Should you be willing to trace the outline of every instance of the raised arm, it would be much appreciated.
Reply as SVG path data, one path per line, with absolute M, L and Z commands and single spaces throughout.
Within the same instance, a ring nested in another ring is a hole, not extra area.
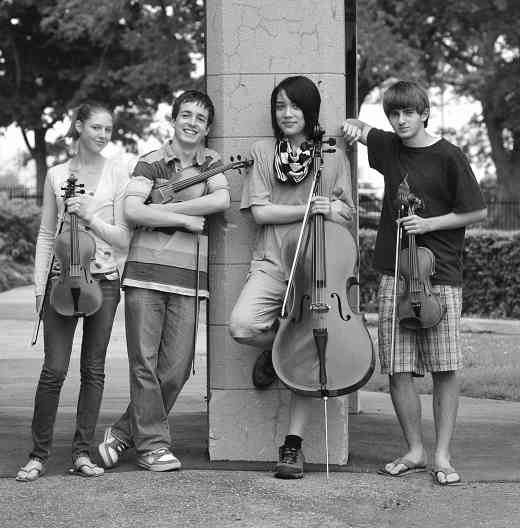
M 357 141 L 359 141 L 366 146 L 368 134 L 372 127 L 366 123 L 358 119 L 350 118 L 344 121 L 342 128 L 342 132 L 344 136 L 345 140 L 347 144 L 351 145 Z

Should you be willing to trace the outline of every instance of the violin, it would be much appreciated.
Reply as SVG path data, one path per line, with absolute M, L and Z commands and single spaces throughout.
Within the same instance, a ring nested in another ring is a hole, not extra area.
M 407 233 L 408 241 L 408 247 L 399 251 L 397 268 L 400 276 L 404 281 L 404 291 L 400 294 L 397 305 L 397 316 L 401 327 L 416 330 L 420 328 L 430 328 L 436 326 L 444 316 L 446 309 L 440 302 L 440 296 L 432 291 L 430 277 L 435 273 L 435 257 L 431 250 L 422 246 L 417 246 L 415 235 Z M 409 216 L 414 214 L 423 207 L 422 201 L 412 193 L 406 190 L 407 183 L 406 177 L 399 190 L 401 203 Z
M 78 227 L 78 216 L 74 213 L 70 213 L 70 227 L 64 230 L 56 237 L 55 246 L 55 255 L 60 261 L 60 276 L 53 279 L 50 297 L 50 302 L 56 312 L 64 316 L 75 317 L 92 315 L 100 309 L 103 299 L 102 292 L 98 282 L 90 275 L 90 264 L 95 258 L 96 245 L 93 236 Z M 76 176 L 72 172 L 64 189 L 64 200 L 84 193 L 83 184 L 78 184 Z
M 354 276 L 358 260 L 357 244 L 349 230 L 338 223 L 326 220 L 320 213 L 310 217 L 309 211 L 313 196 L 322 194 L 321 171 L 323 130 L 314 141 L 313 156 L 313 182 L 301 228 L 296 227 L 287 233 L 282 242 L 282 260 L 290 277 L 282 310 L 280 325 L 273 344 L 272 354 L 273 366 L 280 380 L 290 389 L 305 396 L 326 398 L 330 396 L 339 396 L 357 390 L 368 381 L 374 370 L 374 354 L 373 345 L 362 315 L 353 311 L 349 301 L 351 287 L 358 284 Z
M 225 165 L 218 165 L 200 173 L 195 167 L 188 167 L 181 171 L 179 179 L 171 180 L 152 189 L 148 203 L 154 203 L 165 204 L 176 201 L 191 199 L 200 196 L 202 192 L 198 185 L 215 175 L 221 173 L 234 169 L 240 171 L 240 169 L 249 167 L 253 164 L 253 160 L 246 159 L 242 160 L 239 154 L 235 160 L 234 156 L 230 158 L 231 162 Z M 184 194 L 179 194 L 183 189 L 190 189 Z

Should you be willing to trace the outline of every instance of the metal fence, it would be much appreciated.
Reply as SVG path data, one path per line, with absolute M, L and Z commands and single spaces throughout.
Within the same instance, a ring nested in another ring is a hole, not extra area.
M 36 201 L 41 196 L 36 193 L 34 188 L 27 187 L 22 185 L 12 185 L 10 186 L 0 186 L 0 197 L 4 197 L 10 200 L 13 199 L 33 200 Z

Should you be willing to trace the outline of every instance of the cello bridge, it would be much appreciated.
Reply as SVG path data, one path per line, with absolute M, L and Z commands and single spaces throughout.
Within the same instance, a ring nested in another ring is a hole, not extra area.
M 318 303 L 311 303 L 309 307 L 310 311 L 318 313 L 324 313 L 329 312 L 331 308 L 330 305 L 320 302 Z

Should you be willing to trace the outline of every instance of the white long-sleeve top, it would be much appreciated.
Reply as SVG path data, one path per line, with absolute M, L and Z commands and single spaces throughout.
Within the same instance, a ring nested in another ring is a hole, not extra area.
M 116 271 L 126 257 L 131 236 L 131 230 L 125 219 L 123 208 L 123 198 L 132 164 L 120 158 L 106 159 L 96 188 L 84 190 L 93 197 L 89 205 L 93 214 L 92 221 L 86 227 L 94 237 L 96 244 L 96 253 L 90 269 L 91 273 L 111 273 Z M 34 273 L 35 295 L 44 294 L 46 275 L 54 249 L 54 245 L 58 220 L 62 216 L 64 209 L 63 189 L 70 174 L 69 161 L 49 169 L 44 186 L 44 209 L 36 245 Z M 70 222 L 69 215 L 65 213 L 64 230 Z M 82 220 L 78 219 L 79 224 L 83 226 Z

